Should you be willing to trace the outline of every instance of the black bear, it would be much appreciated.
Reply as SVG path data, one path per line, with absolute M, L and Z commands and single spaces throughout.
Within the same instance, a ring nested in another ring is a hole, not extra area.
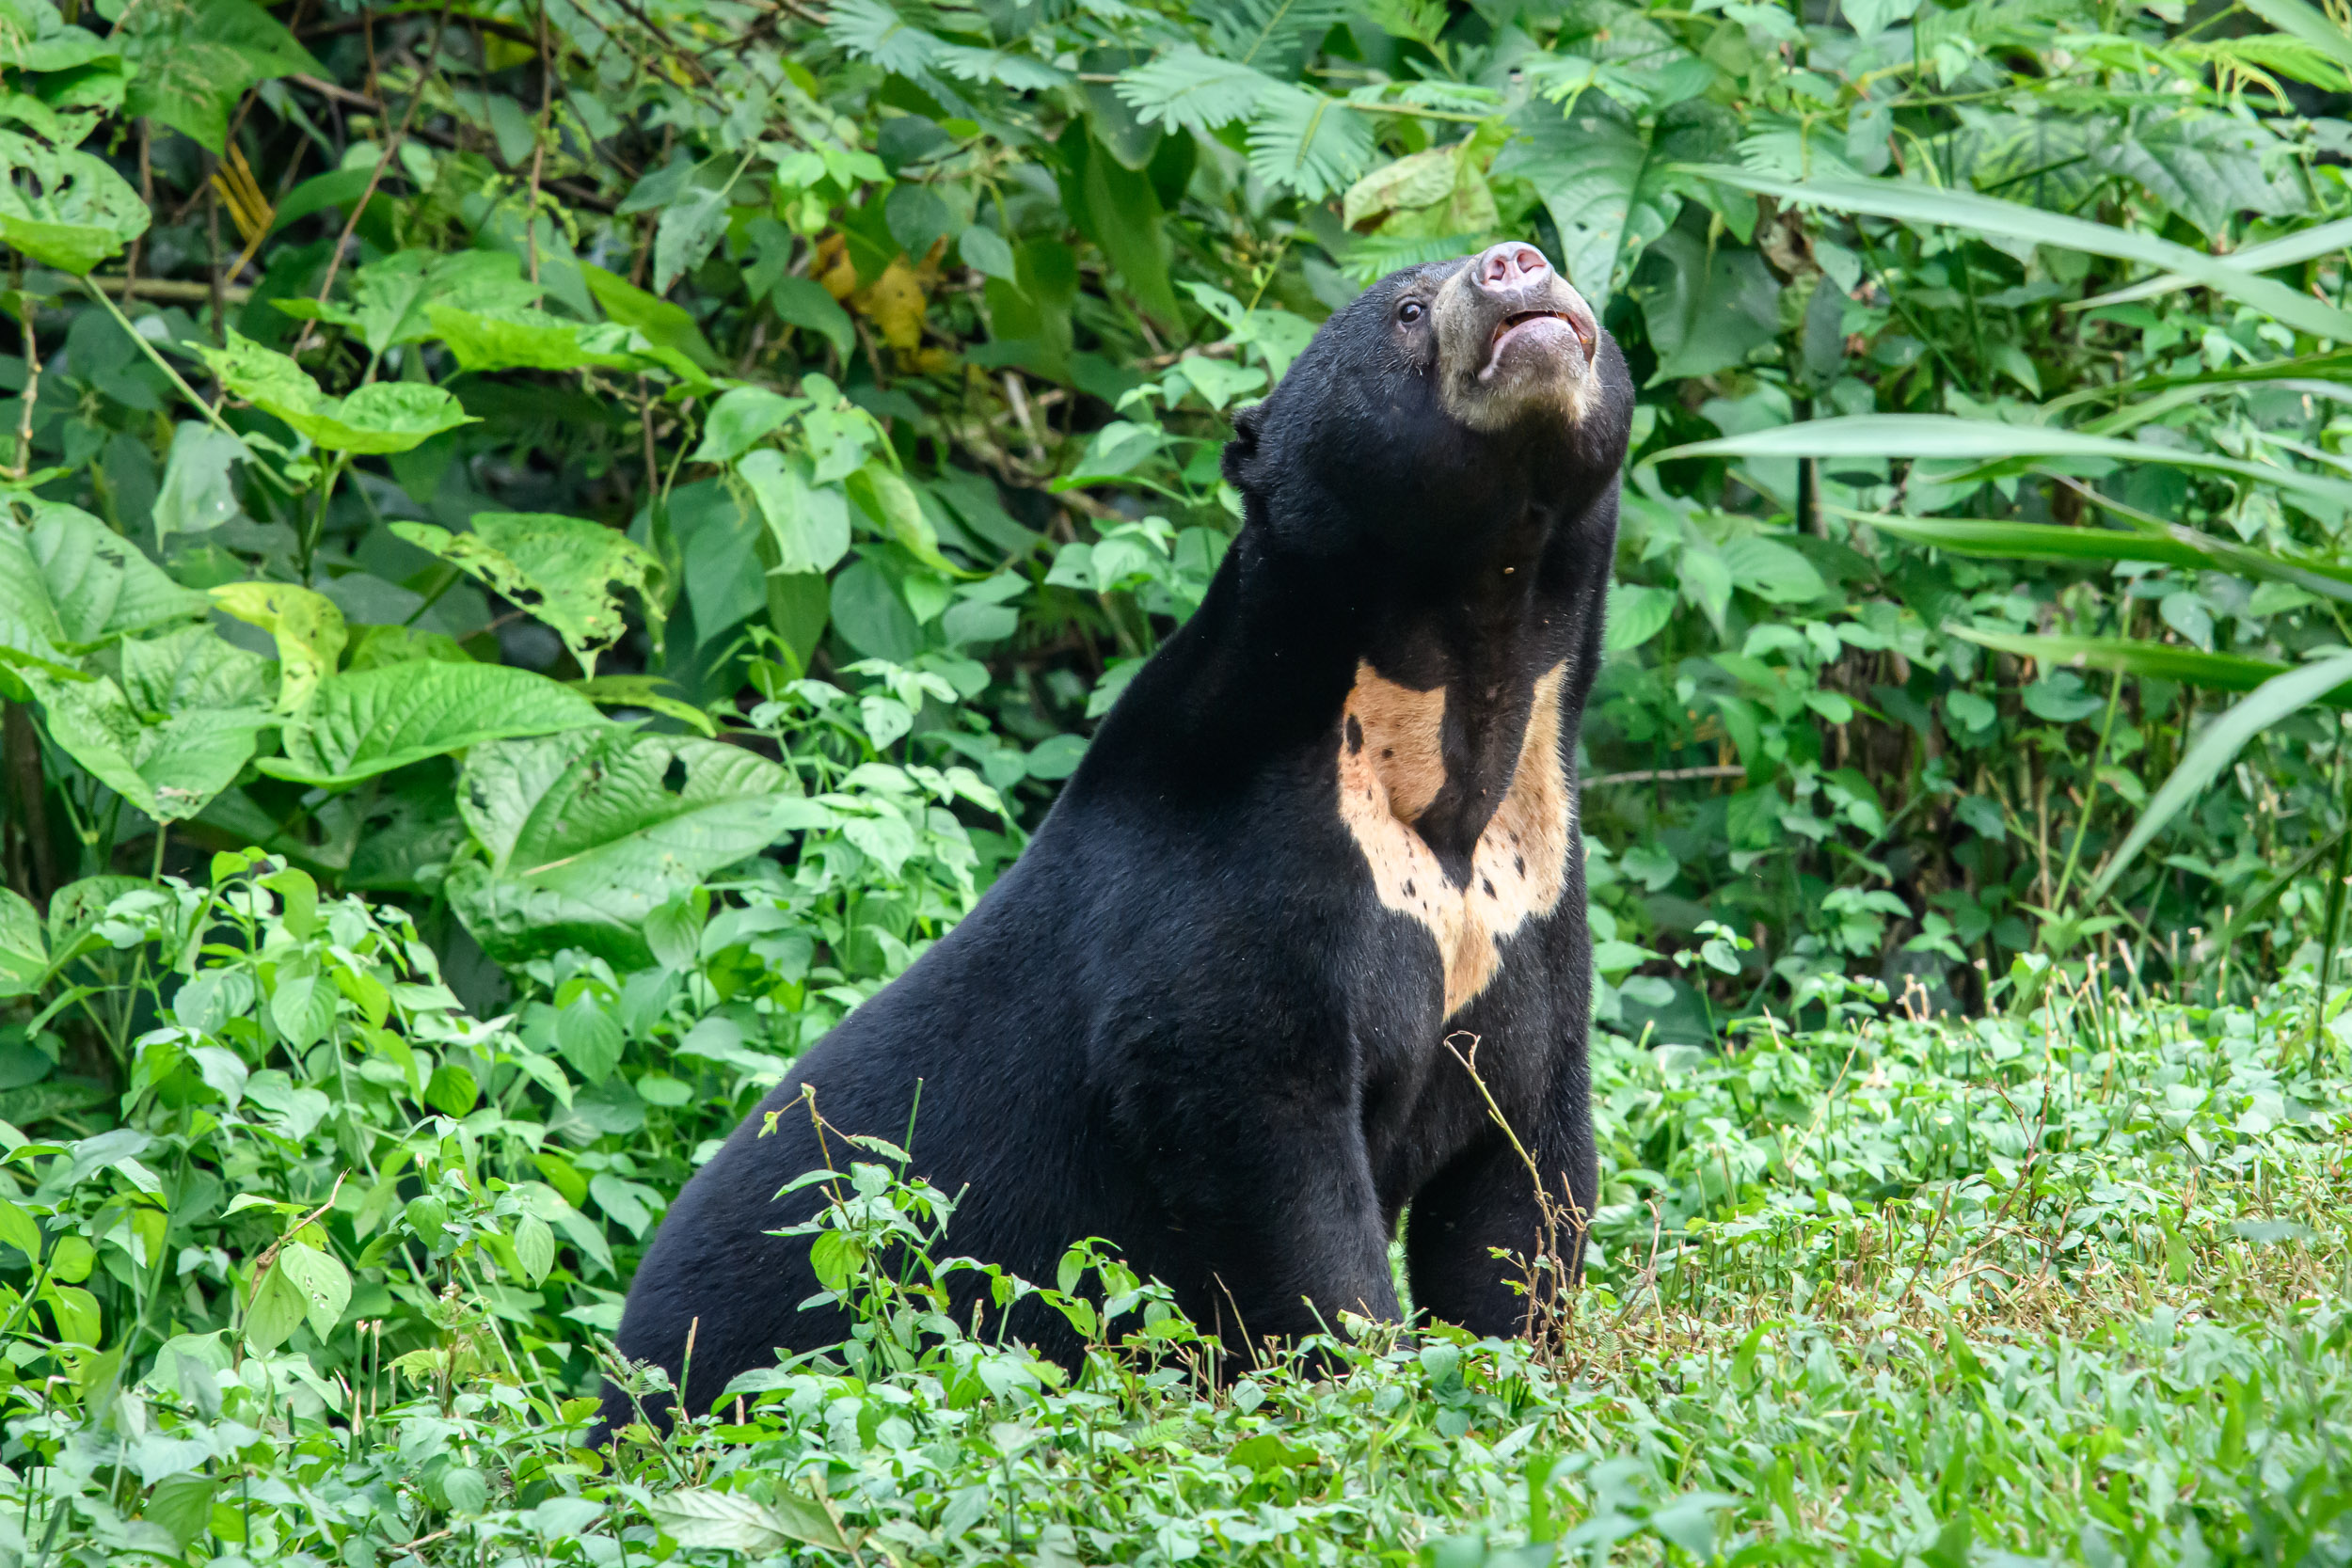
M 1247 516 L 1200 609 L 1135 676 L 1027 849 L 957 928 L 797 1062 L 793 1075 L 740 1127 L 670 1208 L 629 1291 L 618 1346 L 677 1375 L 691 1328 L 691 1405 L 706 1410 L 737 1373 L 847 1334 L 839 1309 L 799 1309 L 817 1291 L 806 1241 L 770 1234 L 814 1213 L 821 1196 L 778 1189 L 827 1162 L 801 1093 L 840 1130 L 901 1138 L 921 1082 L 915 1171 L 962 1199 L 948 1249 L 1045 1281 L 1073 1242 L 1098 1236 L 1237 1342 L 1337 1327 L 1339 1311 L 1396 1315 L 1389 1246 L 1406 1207 L 1409 1279 L 1418 1307 L 1481 1333 L 1518 1333 L 1529 1309 L 1494 1249 L 1534 1258 L 1548 1239 L 1531 1172 L 1447 1042 L 1478 1042 L 1476 1072 L 1560 1205 L 1588 1215 L 1597 1198 L 1586 1054 L 1591 960 L 1573 766 L 1580 717 L 1598 663 L 1633 391 L 1621 354 L 1581 296 L 1528 245 L 1392 274 L 1330 318 L 1267 400 L 1240 413 L 1223 464 Z M 1073 1357 L 1075 1337 L 1043 1312 L 1014 1330 L 1051 1355 Z M 1581 1220 L 1556 1238 L 1572 1272 L 1583 1247 Z M 628 1420 L 628 1402 L 608 1389 L 608 1419 Z

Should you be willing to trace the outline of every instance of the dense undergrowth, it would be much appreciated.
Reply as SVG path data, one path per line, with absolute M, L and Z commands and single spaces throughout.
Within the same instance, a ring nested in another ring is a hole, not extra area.
M 1592 1277 L 1554 1346 L 1343 1322 L 1326 1341 L 1226 1364 L 1108 1251 L 1073 1253 L 1057 1279 L 1016 1283 L 1073 1315 L 1095 1348 L 1076 1377 L 938 1315 L 937 1281 L 956 1266 L 951 1204 L 883 1144 L 844 1150 L 820 1253 L 860 1326 L 839 1350 L 751 1375 L 680 1430 L 597 1455 L 581 1449 L 619 1284 L 601 1222 L 650 1224 L 667 1191 L 634 1180 L 630 1148 L 726 1097 L 739 1066 L 686 1052 L 596 1081 L 528 1021 L 469 1018 L 397 912 L 319 896 L 302 873 L 225 857 L 216 886 L 134 889 L 92 919 L 87 952 L 120 968 L 120 1004 L 148 1006 L 119 1127 L 9 1142 L 0 1164 L 8 1421 L 0 1460 L 0 1548 L 19 1562 L 506 1563 L 805 1560 L 914 1563 L 1756 1561 L 2343 1561 L 2352 1555 L 2352 1212 L 2343 1017 L 2319 1023 L 2306 971 L 2250 1010 L 2059 983 L 2018 1019 L 1924 1019 L 1866 986 L 1828 988 L 1813 1030 L 1761 1017 L 1715 1053 L 1600 1036 L 1596 1055 L 1606 1188 Z M 608 1132 L 616 1083 L 634 1086 L 642 1126 Z M 711 973 L 695 959 L 670 980 L 690 997 Z

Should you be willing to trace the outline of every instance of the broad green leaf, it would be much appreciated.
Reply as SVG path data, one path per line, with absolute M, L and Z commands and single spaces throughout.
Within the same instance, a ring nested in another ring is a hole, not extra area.
M 119 646 L 120 686 L 132 707 L 149 715 L 162 715 L 199 709 L 246 708 L 260 710 L 270 708 L 270 661 L 222 638 L 208 624 L 183 627 L 157 637 L 124 640 Z
M 598 729 L 480 748 L 468 757 L 456 803 L 490 860 L 457 868 L 448 882 L 453 905 L 484 948 L 508 960 L 576 944 L 635 969 L 652 960 L 640 928 L 653 908 L 710 874 L 772 844 L 789 822 L 812 809 L 782 768 L 747 751 L 719 743 Z
M 518 307 L 474 311 L 460 309 L 436 302 L 427 308 L 432 332 L 447 343 L 461 371 L 483 372 L 516 369 L 561 372 L 588 368 L 661 372 L 667 367 L 632 351 L 633 331 L 614 324 L 587 324 L 537 309 Z
M 264 759 L 260 767 L 273 776 L 338 788 L 420 761 L 500 739 L 547 734 L 602 722 L 593 704 L 577 692 L 532 672 L 501 666 L 415 660 L 325 678 L 284 734 L 284 758 Z
M 180 1472 L 156 1481 L 140 1510 L 140 1518 L 163 1529 L 183 1551 L 210 1527 L 212 1504 L 219 1484 L 218 1479 L 194 1472 Z
M 2149 561 L 2193 569 L 2212 568 L 2289 584 L 2320 595 L 2352 603 L 2352 568 L 2285 557 L 2178 525 L 2164 525 L 2161 532 L 2152 529 L 2115 530 L 1953 519 L 1926 519 L 1842 511 L 1842 515 L 1896 536 L 1959 554 L 1999 559 L 2026 560 Z
M 404 381 L 371 383 L 343 399 L 327 396 L 294 360 L 250 341 L 230 327 L 226 349 L 198 349 L 230 393 L 272 415 L 322 448 L 357 454 L 387 454 L 406 451 L 441 432 L 473 421 L 447 390 L 428 384 Z
M 725 362 L 707 340 L 693 317 L 679 306 L 630 284 L 627 279 L 590 262 L 580 267 L 591 295 L 611 320 L 640 331 L 651 345 L 681 355 L 695 367 L 713 372 L 724 369 Z
M 763 387 L 746 386 L 730 388 L 712 406 L 706 421 L 701 442 L 692 454 L 693 462 L 721 464 L 736 461 L 787 422 L 797 412 L 809 406 L 807 400 L 787 397 Z
M 1676 596 L 1672 591 L 1656 587 L 1613 584 L 1608 596 L 1604 647 L 1606 652 L 1620 652 L 1640 646 L 1665 627 L 1672 616 Z
M 254 1290 L 245 1313 L 243 1330 L 248 1347 L 265 1355 L 282 1346 L 309 1313 L 310 1302 L 301 1289 L 280 1267 L 287 1249 L 283 1249 Z
M 642 707 L 680 721 L 701 732 L 707 737 L 715 737 L 719 730 L 711 715 L 661 689 L 672 683 L 658 675 L 633 674 L 581 679 L 568 684 L 601 706 Z
M 42 979 L 47 968 L 47 951 L 40 918 L 30 903 L 11 890 L 0 887 L 0 999 L 30 994 Z M 0 1241 L 13 1241 L 6 1215 L 0 1213 Z
M 152 217 L 135 191 L 104 161 L 89 152 L 51 147 L 13 132 L 0 130 L 0 239 L 34 261 L 81 277 L 147 230 Z M 25 182 L 40 194 L 27 195 Z
M 1911 518 L 1875 513 L 1860 518 L 1879 531 L 1914 543 L 1968 556 L 2027 561 L 2152 561 L 2196 569 L 2211 564 L 2202 551 L 2172 540 L 2132 531 L 2043 524 Z
M 1693 456 L 1943 459 L 1995 462 L 2032 457 L 2071 456 L 2188 467 L 2225 473 L 2323 499 L 2334 507 L 2352 507 L 2352 483 L 2213 453 L 2094 436 L 2050 426 L 2010 424 L 1931 414 L 1873 414 L 1808 420 L 1677 447 L 1644 459 L 1646 464 Z
M 878 459 L 870 459 L 844 482 L 847 494 L 882 533 L 895 540 L 917 559 L 944 571 L 955 570 L 940 554 L 936 533 L 911 484 L 891 466 Z
M 1724 244 L 1711 247 L 1685 228 L 1668 231 L 1650 246 L 1632 291 L 1641 301 L 1646 326 L 1661 357 L 1650 382 L 1707 374 L 1738 365 L 1777 335 L 1779 286 L 1757 252 Z
M 320 682 L 334 673 L 349 637 L 341 610 L 324 595 L 293 584 L 249 581 L 221 585 L 210 591 L 213 601 L 223 612 L 273 635 L 280 661 L 279 712 L 299 712 Z
M 819 1505 L 785 1486 L 777 1487 L 772 1503 L 762 1503 L 746 1494 L 723 1492 L 707 1487 L 677 1491 L 652 1498 L 645 1507 L 659 1530 L 684 1547 L 772 1554 L 793 1542 L 811 1544 L 844 1553 L 852 1546 L 830 1513 Z
M 667 578 L 659 561 L 619 531 L 588 520 L 552 514 L 479 513 L 472 519 L 473 532 L 457 535 L 429 524 L 398 521 L 389 526 L 395 534 L 476 576 L 555 630 L 587 674 L 593 675 L 597 656 L 624 634 L 628 626 L 613 590 L 616 585 L 633 589 L 644 607 L 657 651 L 660 644 L 660 607 L 666 600 Z
M 329 74 L 279 23 L 249 0 L 137 0 L 125 7 L 112 42 L 138 66 L 124 106 L 131 115 L 145 115 L 183 133 L 216 154 L 224 149 L 230 112 L 238 99 L 255 83 L 297 72 L 322 76 Z
M 787 276 L 775 281 L 768 296 L 778 317 L 789 325 L 817 332 L 846 361 L 855 347 L 855 327 L 850 316 L 825 289 L 811 279 Z M 1009 247 L 991 231 L 976 228 L 967 231 L 962 242 L 966 261 L 992 277 L 1012 277 L 1013 263 Z M 985 235 L 1002 249 L 1001 259 L 981 241 L 981 248 L 990 266 L 973 259 L 974 234 Z M 1000 264 L 1002 271 L 991 270 Z
M 2243 0 L 2244 8 L 2267 22 L 2278 30 L 2322 53 L 2352 72 L 2352 40 L 2331 18 L 2301 0 Z
M 2352 653 L 2339 653 L 2273 677 L 2201 730 L 2182 759 L 2136 820 L 2130 832 L 2089 888 L 2085 904 L 2095 906 L 2141 850 L 2180 811 L 2201 796 L 2253 736 L 2352 682 Z
M 1980 195 L 1894 180 L 1784 180 L 1724 164 L 1687 166 L 1684 171 L 1697 178 L 1785 200 L 2008 238 L 2133 261 L 2180 275 L 2314 336 L 2338 341 L 2352 341 L 2352 315 L 2233 263 L 2140 230 L 2117 228 Z
M 241 510 L 229 469 L 250 455 L 239 438 L 199 420 L 183 420 L 176 426 L 162 483 L 151 512 L 159 550 L 173 534 L 202 532 L 231 520 Z
M 525 1213 L 516 1222 L 512 1239 L 516 1258 L 529 1283 L 534 1287 L 543 1282 L 555 1263 L 555 1246 L 552 1231 L 545 1221 L 534 1214 Z
M 434 313 L 444 309 L 460 318 L 529 310 L 542 291 L 522 276 L 522 259 L 501 251 L 466 250 L 444 255 L 408 249 L 361 268 L 354 278 L 349 316 L 372 353 L 379 355 L 393 345 L 446 335 Z
M 852 541 L 849 507 L 841 490 L 810 484 L 804 472 L 805 464 L 766 448 L 743 459 L 737 469 L 751 491 L 778 549 L 778 573 L 828 573 L 847 553 Z
M 23 675 L 40 704 L 50 738 L 91 774 L 155 821 L 167 822 L 193 817 L 232 782 L 253 753 L 256 732 L 277 721 L 263 710 L 199 708 L 172 714 L 155 724 L 143 721 L 110 677 L 71 682 L 30 668 Z
M 68 641 L 40 563 L 33 553 L 30 530 L 0 516 L 0 650 L 7 650 L 8 664 L 35 663 L 60 676 L 76 673 L 75 658 L 63 646 Z
M 181 586 L 135 547 L 96 517 L 71 505 L 27 498 L 21 502 L 33 514 L 28 544 L 68 645 L 85 648 L 95 647 L 130 633 L 202 615 L 208 604 L 203 594 Z
M 282 1247 L 275 1266 L 302 1295 L 309 1323 L 316 1338 L 326 1341 L 331 1335 L 350 1299 L 353 1285 L 348 1273 L 339 1259 L 327 1252 L 295 1243 Z

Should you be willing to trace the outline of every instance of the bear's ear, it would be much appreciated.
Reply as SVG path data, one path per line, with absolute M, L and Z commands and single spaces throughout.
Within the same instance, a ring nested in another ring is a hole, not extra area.
M 1234 416 L 1234 436 L 1226 446 L 1222 453 L 1221 470 L 1225 479 L 1238 489 L 1246 489 L 1260 449 L 1260 436 L 1266 404 L 1261 403 L 1240 409 Z

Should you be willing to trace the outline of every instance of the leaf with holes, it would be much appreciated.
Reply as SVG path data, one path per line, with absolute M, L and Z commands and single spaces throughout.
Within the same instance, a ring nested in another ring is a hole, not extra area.
M 421 760 L 493 741 L 600 724 L 600 716 L 590 699 L 554 681 L 527 671 L 500 666 L 414 660 L 328 677 L 284 736 L 284 755 L 259 764 L 270 775 L 320 786 L 340 788 Z
M 272 634 L 278 648 L 280 670 L 279 711 L 297 712 L 308 701 L 318 684 L 334 672 L 349 638 L 342 613 L 333 602 L 312 590 L 286 583 L 249 581 L 221 585 L 212 590 L 212 600 L 223 612 Z
M 470 754 L 459 783 L 458 808 L 490 860 L 457 868 L 447 885 L 452 903 L 478 942 L 504 962 L 578 945 L 606 956 L 618 967 L 640 969 L 653 960 L 641 928 L 657 905 L 725 866 L 759 851 L 818 808 L 799 795 L 785 769 L 739 747 L 693 739 L 597 729 L 480 748 Z
M 329 397 L 293 359 L 252 341 L 230 328 L 226 348 L 198 350 L 230 394 L 276 418 L 323 449 L 355 454 L 389 454 L 408 451 L 437 434 L 473 421 L 450 392 L 432 384 L 407 381 L 370 383 L 344 398 Z
M 665 598 L 666 576 L 659 561 L 619 531 L 584 519 L 548 514 L 476 513 L 470 533 L 453 534 L 427 523 L 395 522 L 389 525 L 394 534 L 447 561 L 485 581 L 554 630 L 591 677 L 598 655 L 625 634 L 628 626 L 613 589 L 618 585 L 634 591 L 644 610 L 657 654 L 661 647 L 660 605 Z
M 256 733 L 278 721 L 259 708 L 194 708 L 150 724 L 135 710 L 114 680 L 103 676 L 83 681 L 63 680 L 38 669 L 25 669 L 22 675 L 40 705 L 50 738 L 91 774 L 137 809 L 157 821 L 179 821 L 194 816 L 233 782 L 254 752 Z
M 88 152 L 54 148 L 13 132 L 0 131 L 0 239 L 34 261 L 80 277 L 119 252 L 148 230 L 152 216 L 136 193 L 106 162 Z

